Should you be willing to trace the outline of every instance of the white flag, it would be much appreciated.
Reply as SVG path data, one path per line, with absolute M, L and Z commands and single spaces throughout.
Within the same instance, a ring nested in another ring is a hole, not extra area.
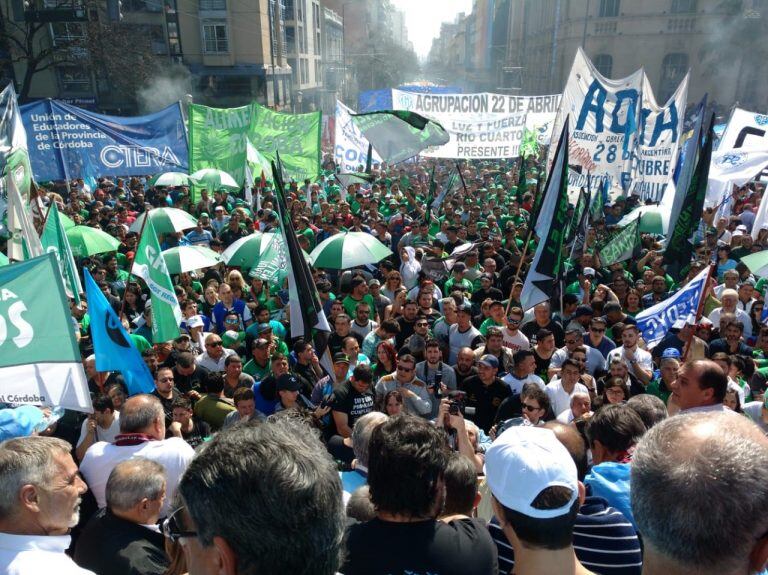
M 39 256 L 44 253 L 40 240 L 32 224 L 13 175 L 9 173 L 6 177 L 6 185 L 8 193 L 7 206 L 7 224 L 10 235 L 7 254 L 10 259 L 20 261 Z
M 761 150 L 750 150 L 732 149 L 713 153 L 708 176 L 708 183 L 705 207 L 711 207 L 718 206 L 731 191 L 733 185 L 742 186 L 761 172 L 764 167 L 768 166 L 768 147 Z

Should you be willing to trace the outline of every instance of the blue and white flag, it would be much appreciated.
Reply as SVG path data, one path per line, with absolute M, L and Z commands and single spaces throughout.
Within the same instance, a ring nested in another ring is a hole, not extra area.
M 151 393 L 154 389 L 153 378 L 134 343 L 127 333 L 116 314 L 88 271 L 84 270 L 91 334 L 94 349 L 96 370 L 105 372 L 110 371 L 118 371 L 122 374 L 127 386 L 129 395 L 144 393 Z
M 685 320 L 690 314 L 696 315 L 700 302 L 705 290 L 710 268 L 705 268 L 692 280 L 679 291 L 672 296 L 641 312 L 635 318 L 639 329 L 649 349 L 655 347 L 677 320 L 681 319 Z

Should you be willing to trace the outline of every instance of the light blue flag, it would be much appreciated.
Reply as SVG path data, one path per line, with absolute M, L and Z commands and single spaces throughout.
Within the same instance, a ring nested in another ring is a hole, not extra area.
M 122 374 L 127 386 L 129 395 L 145 393 L 151 393 L 154 389 L 153 377 L 135 345 L 122 325 L 118 317 L 88 271 L 84 269 L 91 334 L 93 343 L 97 371 L 117 371 Z

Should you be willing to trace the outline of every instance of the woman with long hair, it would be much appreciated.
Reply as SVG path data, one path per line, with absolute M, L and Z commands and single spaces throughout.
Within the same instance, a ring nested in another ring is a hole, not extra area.
M 384 376 L 395 372 L 397 368 L 397 352 L 394 346 L 389 341 L 381 341 L 376 347 L 375 360 L 375 364 L 372 369 L 374 383 Z
M 135 325 L 135 321 L 143 315 L 144 307 L 144 302 L 141 297 L 141 291 L 138 285 L 131 283 L 125 288 L 123 313 L 133 327 Z
M 385 283 L 380 290 L 381 294 L 393 301 L 396 293 L 399 288 L 402 287 L 402 277 L 399 271 L 392 270 L 386 277 Z
M 624 312 L 629 316 L 633 318 L 642 311 L 642 296 L 639 290 L 635 288 L 628 289 L 624 298 L 622 301 L 622 307 Z
M 379 410 L 391 417 L 403 413 L 404 405 L 404 399 L 401 392 L 395 389 L 388 392 L 383 399 Z
M 210 281 L 204 292 L 204 296 L 201 307 L 201 310 L 204 315 L 211 317 L 213 307 L 217 304 L 219 300 L 217 287 L 214 286 L 217 282 L 210 283 Z

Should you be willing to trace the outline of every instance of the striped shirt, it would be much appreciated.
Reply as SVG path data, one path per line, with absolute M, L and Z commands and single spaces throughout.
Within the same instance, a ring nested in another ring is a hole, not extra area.
M 573 544 L 576 556 L 585 568 L 599 575 L 640 575 L 642 567 L 642 557 L 640 543 L 636 532 L 632 525 L 621 512 L 609 506 L 602 497 L 587 497 L 577 514 L 573 536 Z M 514 567 L 514 552 L 497 521 L 494 517 L 487 527 L 497 547 L 498 554 L 499 574 L 511 573 Z

